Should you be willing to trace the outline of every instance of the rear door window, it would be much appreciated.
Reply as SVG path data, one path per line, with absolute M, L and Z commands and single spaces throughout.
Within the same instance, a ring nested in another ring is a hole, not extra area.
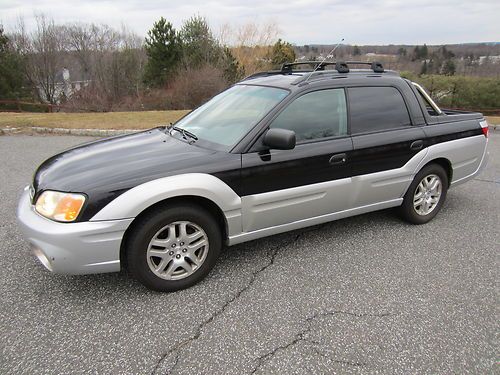
M 354 134 L 381 131 L 399 128 L 411 125 L 410 117 L 401 93 L 395 87 L 356 87 L 348 89 L 350 116 L 351 133 Z

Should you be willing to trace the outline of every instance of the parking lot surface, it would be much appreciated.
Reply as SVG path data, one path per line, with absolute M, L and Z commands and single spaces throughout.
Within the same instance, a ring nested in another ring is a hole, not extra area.
M 442 211 L 430 224 L 414 226 L 402 222 L 392 210 L 377 212 L 271 237 L 225 249 L 215 269 L 203 282 L 189 289 L 171 294 L 152 293 L 123 273 L 71 277 L 51 274 L 35 261 L 16 224 L 15 209 L 22 188 L 28 184 L 37 165 L 56 152 L 90 139 L 79 137 L 2 136 L 0 140 L 0 365 L 0 374 L 323 374 L 327 373 L 396 374 L 498 373 L 499 333 L 500 166 L 500 133 L 490 132 L 490 162 L 486 170 L 474 180 L 450 190 Z

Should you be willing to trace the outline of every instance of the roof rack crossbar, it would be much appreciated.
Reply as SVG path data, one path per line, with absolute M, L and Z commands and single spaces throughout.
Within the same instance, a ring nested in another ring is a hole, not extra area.
M 335 70 L 339 73 L 349 73 L 350 70 L 349 65 L 366 65 L 370 66 L 371 70 L 376 73 L 384 73 L 385 71 L 381 63 L 379 62 L 353 61 L 338 61 L 334 62 L 328 61 L 305 61 L 301 62 L 284 63 L 280 70 L 275 70 L 259 72 L 250 75 L 244 78 L 244 80 L 254 79 L 255 78 L 283 74 L 314 72 L 318 72 L 324 71 L 326 66 L 335 66 L 334 70 Z M 296 70 L 292 68 L 302 65 L 310 65 L 311 70 L 300 69 Z M 295 84 L 302 82 L 306 77 L 300 77 Z
M 293 67 L 296 66 L 304 65 L 308 65 L 313 69 L 320 70 L 324 70 L 325 65 L 330 65 L 334 64 L 329 62 L 311 61 L 304 61 L 302 62 L 284 63 L 281 68 L 281 72 L 285 73 L 289 73 L 293 71 Z
M 341 67 L 341 69 L 345 70 L 347 69 L 346 73 L 349 72 L 349 65 L 366 65 L 370 66 L 371 70 L 372 70 L 376 73 L 383 73 L 384 69 L 382 63 L 374 61 L 375 62 L 357 61 L 348 61 L 342 62 L 344 61 L 339 61 L 336 65 Z
M 310 61 L 306 61 L 302 62 L 286 63 L 281 66 L 281 72 L 286 73 L 293 72 L 293 67 L 303 65 L 309 65 L 312 69 L 319 70 L 324 70 L 325 67 L 329 65 L 335 65 L 335 69 L 340 73 L 349 73 L 349 65 L 369 65 L 375 73 L 384 73 L 384 68 L 380 62 L 349 61 L 326 62 Z

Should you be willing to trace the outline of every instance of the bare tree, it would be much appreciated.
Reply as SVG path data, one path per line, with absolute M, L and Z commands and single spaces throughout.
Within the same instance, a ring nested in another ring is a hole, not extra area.
M 58 91 L 56 87 L 56 76 L 58 72 L 62 67 L 62 52 L 64 52 L 64 44 L 60 27 L 55 25 L 53 20 L 47 18 L 43 15 L 36 15 L 36 28 L 32 33 L 27 33 L 23 20 L 19 20 L 17 29 L 14 33 L 14 41 L 18 50 L 24 55 L 26 65 L 26 69 L 25 73 L 28 80 L 35 89 L 35 93 L 41 101 L 45 101 L 55 104 L 58 100 Z
M 276 23 L 271 21 L 261 24 L 251 22 L 238 26 L 234 27 L 227 23 L 221 27 L 218 38 L 221 45 L 226 45 L 230 46 L 231 51 L 237 60 L 244 68 L 246 74 L 250 74 L 260 70 L 270 68 L 271 65 L 268 57 L 273 46 L 278 39 L 280 32 L 279 28 Z
M 142 47 L 142 39 L 124 26 L 118 31 L 105 25 L 75 23 L 59 26 L 63 53 L 60 58 L 84 84 L 79 92 L 74 92 L 68 105 L 77 108 L 87 108 L 93 110 L 111 110 L 114 105 L 119 102 L 127 95 L 140 95 L 144 62 L 146 57 Z

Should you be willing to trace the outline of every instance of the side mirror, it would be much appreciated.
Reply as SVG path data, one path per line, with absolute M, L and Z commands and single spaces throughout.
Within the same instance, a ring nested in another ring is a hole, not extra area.
M 263 144 L 271 149 L 286 150 L 294 149 L 296 144 L 296 137 L 294 131 L 280 128 L 270 128 L 266 133 L 263 140 Z

